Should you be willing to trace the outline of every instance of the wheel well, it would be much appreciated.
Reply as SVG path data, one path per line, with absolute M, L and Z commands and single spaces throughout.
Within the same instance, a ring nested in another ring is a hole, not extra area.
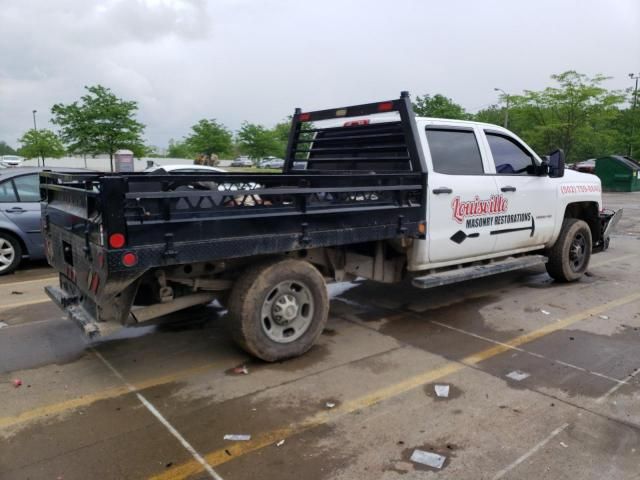
M 14 232 L 8 229 L 4 228 L 0 228 L 0 232 L 4 233 L 9 234 L 18 240 L 19 243 L 22 250 L 22 254 L 24 258 L 24 256 L 29 254 L 26 244 L 20 236 Z
M 567 205 L 564 216 L 564 218 L 576 218 L 585 221 L 590 227 L 593 243 L 595 244 L 601 240 L 601 224 L 599 214 L 598 206 L 596 202 L 577 202 Z

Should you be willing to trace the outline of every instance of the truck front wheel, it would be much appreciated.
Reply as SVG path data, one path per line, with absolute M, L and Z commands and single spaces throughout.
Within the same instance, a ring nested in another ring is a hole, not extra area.
M 580 279 L 588 267 L 592 249 L 592 240 L 590 228 L 587 223 L 581 220 L 572 218 L 565 218 L 560 234 L 554 245 L 548 250 L 547 254 L 549 259 L 546 268 L 549 275 L 556 280 L 562 282 L 570 282 Z
M 329 303 L 324 279 L 317 269 L 307 262 L 293 259 L 278 259 L 249 267 L 234 284 L 228 302 L 231 332 L 234 339 L 244 350 L 263 360 L 271 362 L 301 355 L 311 348 L 321 333 L 327 321 Z

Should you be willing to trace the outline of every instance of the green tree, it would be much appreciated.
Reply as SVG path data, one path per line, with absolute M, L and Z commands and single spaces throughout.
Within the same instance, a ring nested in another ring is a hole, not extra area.
M 286 154 L 286 150 L 288 142 L 289 134 L 291 127 L 291 119 L 281 122 L 275 125 L 273 129 L 275 137 L 276 137 L 279 144 L 279 152 L 276 156 L 284 158 Z
M 68 105 L 56 104 L 52 107 L 53 123 L 61 126 L 61 136 L 64 142 L 68 144 L 69 151 L 73 153 L 90 154 L 109 153 L 111 166 L 113 172 L 113 155 L 119 149 L 130 149 L 138 156 L 143 155 L 146 150 L 142 137 L 145 126 L 134 118 L 138 109 L 137 102 L 120 99 L 108 88 L 98 85 L 85 87 L 88 93 L 81 97 L 80 102 L 74 102 Z
M 451 99 L 440 94 L 431 95 L 427 94 L 423 96 L 417 96 L 413 106 L 414 112 L 419 116 L 453 119 L 470 119 L 471 115 L 467 113 L 463 107 L 455 102 Z
M 183 141 L 176 141 L 170 138 L 167 150 L 167 157 L 172 158 L 184 158 L 186 159 L 194 157 L 194 154 L 187 143 Z
M 618 91 L 609 91 L 601 85 L 609 78 L 599 75 L 592 77 L 573 71 L 567 71 L 550 77 L 559 85 L 552 87 L 548 87 L 541 91 L 525 91 L 523 95 L 510 97 L 514 108 L 510 112 L 510 118 L 516 117 L 518 127 L 512 128 L 538 151 L 544 153 L 556 148 L 563 148 L 569 162 L 613 152 L 619 140 L 620 133 L 615 129 L 615 123 L 620 114 L 619 106 L 624 100 L 624 95 Z
M 267 156 L 274 156 L 283 154 L 282 142 L 279 136 L 282 132 L 278 133 L 275 129 L 267 129 L 261 125 L 244 122 L 238 133 L 239 144 L 242 151 L 251 157 L 258 159 Z
M 40 129 L 41 130 L 30 129 L 17 141 L 22 145 L 19 150 L 20 155 L 29 158 L 42 158 L 43 166 L 46 157 L 59 158 L 65 154 L 65 149 L 59 137 L 52 130 Z
M 215 120 L 210 120 L 202 119 L 196 124 L 192 126 L 192 133 L 185 140 L 184 145 L 187 150 L 183 150 L 192 154 L 200 154 L 205 155 L 209 158 L 214 154 L 221 156 L 230 153 L 232 149 L 232 134 L 223 124 L 219 123 Z
M 614 126 L 619 135 L 619 144 L 617 151 L 628 155 L 630 150 L 634 158 L 640 158 L 640 92 L 638 95 L 638 99 L 635 110 L 633 107 L 634 103 L 634 89 L 628 89 L 628 95 L 627 100 L 629 107 L 621 110 L 618 117 L 614 122 Z
M 16 155 L 17 151 L 10 146 L 4 141 L 0 141 L 0 156 L 5 155 Z
M 497 105 L 490 105 L 490 106 L 479 111 L 472 116 L 475 121 L 498 125 L 503 125 L 505 115 L 504 108 Z

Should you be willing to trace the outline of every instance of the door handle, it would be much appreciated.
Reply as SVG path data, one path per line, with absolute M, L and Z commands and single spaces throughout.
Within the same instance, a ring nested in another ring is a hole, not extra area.
M 434 189 L 431 191 L 435 194 L 450 194 L 454 191 L 450 188 L 446 187 L 441 187 Z
M 502 193 L 503 192 L 514 192 L 516 191 L 516 187 L 510 186 L 505 186 L 501 188 Z
M 26 212 L 26 210 L 21 208 L 22 207 L 12 207 L 14 208 L 7 209 L 6 212 L 11 213 L 22 213 Z

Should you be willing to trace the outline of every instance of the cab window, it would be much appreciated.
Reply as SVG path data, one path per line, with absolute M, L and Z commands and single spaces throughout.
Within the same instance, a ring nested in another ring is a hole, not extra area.
M 472 175 L 483 174 L 484 170 L 481 156 L 475 134 L 472 130 L 439 128 L 428 127 L 426 133 L 434 171 L 438 173 L 457 175 Z
M 18 177 L 14 177 L 13 181 L 14 183 L 19 202 L 40 202 L 39 178 L 37 174 L 33 175 L 26 175 Z
M 495 166 L 496 173 L 505 175 L 512 174 L 526 174 L 533 173 L 534 162 L 533 157 L 518 144 L 514 140 L 502 135 L 486 132 L 486 137 L 489 144 Z
M 16 202 L 17 200 L 12 180 L 8 180 L 0 183 L 0 202 Z

